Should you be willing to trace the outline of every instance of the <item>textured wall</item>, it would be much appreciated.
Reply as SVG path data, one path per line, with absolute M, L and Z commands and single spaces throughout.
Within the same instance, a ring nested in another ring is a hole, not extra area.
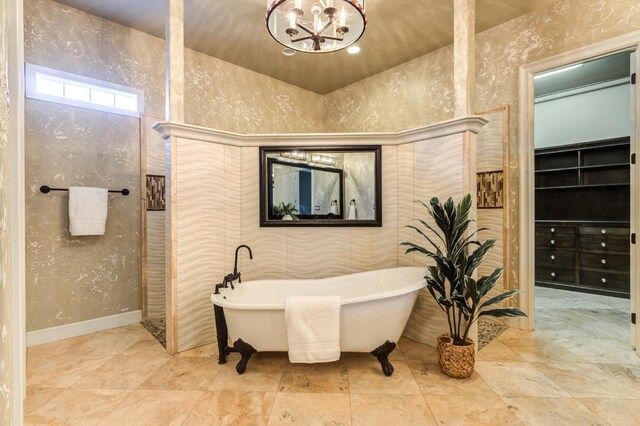
M 244 280 L 279 278 L 296 278 L 323 277 L 397 266 L 397 188 L 398 160 L 396 147 L 383 147 L 382 156 L 383 182 L 383 228 L 260 228 L 259 223 L 259 149 L 255 147 L 242 148 L 181 139 L 178 143 L 178 203 L 180 207 L 177 212 L 178 288 L 178 347 L 180 351 L 215 340 L 213 312 L 209 297 L 214 284 L 221 281 L 224 275 L 233 270 L 235 248 L 241 243 L 251 246 L 254 258 L 250 261 L 245 250 L 240 253 L 239 269 Z
M 507 123 L 508 115 L 506 109 L 502 108 L 483 115 L 490 122 L 482 128 L 477 137 L 477 173 L 504 170 L 507 153 L 507 143 L 505 139 L 508 133 Z M 507 207 L 502 208 L 477 209 L 477 228 L 488 228 L 478 233 L 479 242 L 489 239 L 497 240 L 494 248 L 487 253 L 482 264 L 477 269 L 479 277 L 491 274 L 497 268 L 505 268 L 505 250 L 506 232 L 504 219 Z M 489 294 L 490 298 L 503 292 L 506 283 L 505 278 L 508 274 L 507 270 L 504 275 Z M 498 322 L 506 322 L 502 320 L 484 316 L 485 320 L 489 319 Z
M 27 246 L 27 326 L 29 331 L 139 308 L 139 202 L 139 120 L 28 99 L 27 106 Z M 164 44 L 162 40 L 49 0 L 25 0 L 25 53 L 27 62 L 137 88 L 144 91 L 145 115 L 164 116 Z M 320 131 L 322 127 L 322 102 L 320 96 L 199 53 L 186 50 L 186 122 L 239 132 L 303 132 Z M 54 193 L 45 196 L 37 191 L 41 184 L 65 186 L 76 184 L 127 187 L 134 190 L 129 197 L 110 196 L 111 201 L 107 233 L 103 239 L 94 237 L 71 239 L 66 231 L 65 195 Z M 162 253 L 153 250 L 163 231 L 158 212 L 150 212 L 147 222 L 150 227 L 149 243 L 152 289 L 158 290 L 154 284 L 165 279 L 160 267 Z M 153 291 L 149 300 L 154 317 L 162 314 L 163 292 Z M 80 270 L 82 263 L 92 266 L 87 270 Z
M 512 286 L 518 286 L 519 202 L 518 114 L 518 68 L 522 65 L 591 44 L 629 32 L 640 29 L 640 4 L 635 0 L 562 0 L 549 7 L 508 22 L 478 35 L 476 57 L 476 111 L 482 111 L 508 104 L 511 109 L 509 131 L 509 146 L 510 191 L 507 195 L 512 206 L 510 210 L 511 236 L 511 276 L 509 280 Z
M 35 100 L 27 99 L 26 106 L 26 246 L 26 265 L 27 331 L 31 331 L 140 309 L 140 238 L 139 225 L 140 201 L 139 119 Z M 113 189 L 129 188 L 131 195 L 110 194 L 107 227 L 104 236 L 72 237 L 69 232 L 68 205 L 68 192 L 40 193 L 39 187 L 46 184 L 53 187 L 94 186 Z
M 146 278 L 147 318 L 164 318 L 166 309 L 165 272 L 165 211 L 146 211 L 146 254 L 146 263 L 142 263 L 146 271 Z M 156 122 L 153 118 L 145 116 L 143 121 L 144 125 L 144 152 L 146 167 L 145 174 L 150 175 L 165 176 L 165 141 L 151 126 Z
M 443 203 L 450 195 L 457 203 L 464 193 L 464 139 L 462 135 L 453 135 L 408 145 L 400 146 L 401 154 L 399 161 L 399 168 L 402 172 L 403 190 L 398 202 L 401 204 L 399 226 L 410 224 L 421 226 L 415 223 L 414 218 L 425 220 L 434 225 L 424 207 L 412 201 L 419 200 L 428 203 L 432 197 L 439 197 Z M 404 333 L 409 338 L 431 345 L 435 345 L 436 337 L 447 330 L 446 319 L 428 291 L 423 289 L 419 294 L 417 301 Z M 399 231 L 398 243 L 405 241 L 413 242 L 422 246 L 428 246 L 428 242 L 414 231 L 405 228 Z M 398 259 L 401 266 L 426 266 L 432 263 L 424 256 L 415 254 L 409 256 L 403 255 Z M 401 248 L 403 254 L 405 248 Z
M 9 214 L 11 205 L 10 192 L 10 173 L 8 129 L 9 112 L 6 96 L 0 99 L 0 424 L 10 425 L 12 421 L 11 393 L 12 389 L 12 322 L 11 307 L 12 303 L 11 260 L 10 255 L 11 249 L 10 220 Z M 0 0 L 0 93 L 6 94 L 8 90 L 7 73 L 7 36 L 6 29 L 5 0 Z
M 453 47 L 446 47 L 413 60 L 326 95 L 324 99 L 324 130 L 328 132 L 381 132 L 403 130 L 431 123 L 439 122 L 453 117 Z
M 562 0 L 548 7 L 513 20 L 477 35 L 476 44 L 476 90 L 475 111 L 485 111 L 506 105 L 510 106 L 510 155 L 509 162 L 511 191 L 508 195 L 512 207 L 510 211 L 511 234 L 511 284 L 517 287 L 518 263 L 518 182 L 519 178 L 518 139 L 518 68 L 522 65 L 640 29 L 640 4 L 635 0 Z M 437 122 L 453 116 L 453 52 L 450 46 L 333 92 L 325 97 L 325 131 L 382 131 L 395 130 Z
M 209 56 L 192 50 L 185 50 L 185 122 L 243 133 L 292 133 L 321 132 L 323 125 L 323 107 L 322 96 Z

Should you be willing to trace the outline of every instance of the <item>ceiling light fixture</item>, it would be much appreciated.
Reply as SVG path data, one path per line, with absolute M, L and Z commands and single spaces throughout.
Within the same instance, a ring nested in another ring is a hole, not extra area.
M 578 64 L 555 70 L 547 72 L 534 76 L 534 79 L 538 79 L 541 78 L 571 70 L 575 69 L 583 65 L 581 62 L 580 64 Z
M 354 45 L 347 47 L 347 52 L 350 54 L 356 54 L 360 52 L 360 47 L 355 45 Z
M 365 12 L 365 0 L 267 0 L 266 26 L 269 32 L 274 39 L 286 47 L 302 52 L 315 53 L 321 53 L 337 51 L 345 48 L 357 42 L 365 31 L 367 20 L 367 16 Z

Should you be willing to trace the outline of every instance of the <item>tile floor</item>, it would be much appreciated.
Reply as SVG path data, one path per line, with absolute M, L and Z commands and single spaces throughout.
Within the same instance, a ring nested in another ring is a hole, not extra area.
M 140 326 L 130 326 L 30 348 L 28 359 L 28 392 L 25 408 L 27 425 L 256 425 L 264 424 L 352 425 L 512 425 L 640 425 L 640 360 L 617 334 L 623 330 L 605 332 L 619 316 L 605 299 L 590 300 L 591 305 L 563 303 L 560 297 L 543 289 L 537 295 L 543 299 L 538 317 L 540 330 L 532 332 L 509 329 L 478 353 L 476 372 L 467 380 L 450 379 L 439 372 L 434 349 L 404 338 L 391 358 L 396 372 L 389 379 L 383 375 L 376 360 L 368 354 L 344 354 L 338 363 L 295 366 L 288 363 L 286 354 L 260 353 L 251 360 L 246 373 L 240 377 L 233 369 L 238 356 L 233 353 L 228 364 L 218 366 L 215 345 L 209 345 L 170 358 L 158 342 Z M 587 318 L 597 309 L 607 310 L 606 315 L 595 323 Z M 558 312 L 558 319 L 553 321 L 553 311 Z

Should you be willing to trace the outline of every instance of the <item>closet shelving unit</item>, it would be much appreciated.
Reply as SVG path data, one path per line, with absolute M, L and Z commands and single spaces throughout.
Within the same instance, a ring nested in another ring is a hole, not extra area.
M 629 138 L 625 137 L 535 150 L 536 285 L 629 298 L 630 244 L 629 224 L 630 204 L 630 151 Z

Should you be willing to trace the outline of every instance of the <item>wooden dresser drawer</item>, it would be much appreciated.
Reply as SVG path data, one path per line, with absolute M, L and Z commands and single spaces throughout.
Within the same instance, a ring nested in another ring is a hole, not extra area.
M 585 286 L 592 287 L 623 291 L 627 292 L 629 291 L 630 277 L 628 274 L 616 273 L 605 271 L 601 272 L 595 271 L 580 271 L 580 284 Z
M 628 253 L 630 249 L 630 240 L 622 236 L 608 237 L 602 237 L 589 235 L 589 236 L 580 236 L 580 250 L 587 252 L 606 253 L 611 252 Z
M 568 234 L 546 235 L 536 234 L 535 238 L 535 242 L 536 248 L 573 248 L 575 245 L 575 236 L 572 234 Z
M 567 234 L 572 235 L 576 235 L 576 227 L 572 226 L 558 225 L 543 225 L 537 224 L 535 228 L 535 233 L 542 236 L 546 235 L 550 236 L 557 235 L 565 235 Z
M 610 236 L 622 236 L 628 238 L 629 234 L 629 228 L 623 227 L 594 226 L 581 226 L 579 231 L 580 235 L 593 236 L 597 235 L 605 237 Z
M 565 283 L 575 283 L 575 270 L 570 268 L 566 268 L 550 266 L 537 266 L 535 272 L 535 279 L 538 281 L 552 282 Z
M 536 248 L 535 253 L 535 264 L 542 266 L 573 268 L 576 262 L 575 255 L 575 251 L 570 249 L 554 249 Z
M 630 257 L 627 255 L 609 254 L 587 253 L 580 253 L 580 266 L 586 268 L 608 270 L 614 270 L 622 272 L 628 272 L 630 268 Z

